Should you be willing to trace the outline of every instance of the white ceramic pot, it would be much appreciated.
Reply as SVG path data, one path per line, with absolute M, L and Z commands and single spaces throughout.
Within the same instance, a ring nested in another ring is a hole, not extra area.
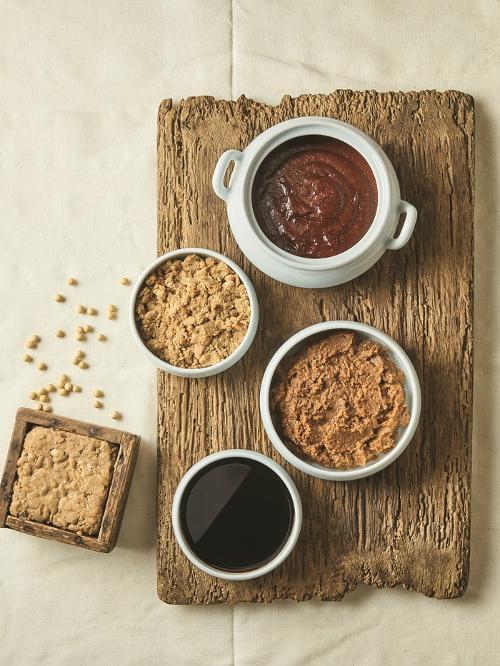
M 132 290 L 129 307 L 129 324 L 134 339 L 146 358 L 160 369 L 173 375 L 189 378 L 201 378 L 214 375 L 226 370 L 238 362 L 251 346 L 257 330 L 259 317 L 259 307 L 254 287 L 245 272 L 234 262 L 225 256 L 217 252 L 202 248 L 183 248 L 165 254 L 159 257 L 148 266 L 137 280 Z M 195 369 L 177 367 L 165 362 L 150 351 L 145 344 L 137 327 L 135 316 L 135 308 L 137 297 L 146 279 L 163 263 L 168 260 L 183 258 L 190 254 L 194 254 L 204 257 L 212 257 L 227 264 L 240 278 L 246 289 L 250 304 L 250 319 L 248 329 L 241 343 L 228 357 L 213 365 Z
M 198 568 L 206 573 L 218 578 L 235 581 L 240 581 L 252 579 L 265 575 L 280 565 L 291 553 L 299 537 L 302 524 L 302 505 L 296 486 L 286 471 L 277 463 L 271 459 L 257 452 L 244 449 L 231 449 L 212 454 L 204 458 L 191 467 L 181 480 L 175 492 L 172 507 L 172 522 L 175 536 L 178 543 L 185 556 Z M 199 559 L 191 549 L 183 533 L 180 513 L 182 497 L 191 479 L 203 468 L 217 461 L 235 457 L 240 457 L 255 460 L 265 465 L 278 475 L 288 489 L 292 500 L 294 512 L 293 524 L 286 542 L 282 548 L 271 561 L 255 569 L 242 572 L 233 572 L 217 569 Z
M 421 394 L 419 381 L 415 370 L 409 358 L 400 346 L 391 338 L 376 328 L 357 322 L 339 320 L 325 322 L 311 326 L 300 331 L 285 342 L 277 351 L 269 362 L 263 377 L 260 394 L 260 407 L 264 428 L 273 445 L 285 460 L 300 470 L 314 477 L 334 481 L 346 481 L 359 479 L 372 475 L 388 466 L 405 450 L 413 436 L 419 422 L 421 406 Z M 318 334 L 338 330 L 351 330 L 361 337 L 373 340 L 388 350 L 391 359 L 404 373 L 404 386 L 410 417 L 408 425 L 400 429 L 398 439 L 394 447 L 366 465 L 350 469 L 333 469 L 301 458 L 291 451 L 276 430 L 270 407 L 270 393 L 276 368 L 287 355 L 296 353 L 307 339 Z
M 263 272 L 276 280 L 299 287 L 317 288 L 338 285 L 353 279 L 368 270 L 383 254 L 387 249 L 396 250 L 404 246 L 411 236 L 416 222 L 417 212 L 413 205 L 401 200 L 399 184 L 394 170 L 387 156 L 376 142 L 357 128 L 340 121 L 323 117 L 301 117 L 277 124 L 257 136 L 243 151 L 229 150 L 222 154 L 217 163 L 213 176 L 212 183 L 215 193 L 226 202 L 228 219 L 235 239 L 242 251 L 253 264 Z M 279 248 L 268 239 L 258 225 L 252 207 L 252 185 L 259 166 L 267 155 L 281 144 L 295 138 L 307 135 L 324 135 L 338 139 L 350 145 L 362 155 L 371 167 L 378 188 L 378 204 L 374 220 L 364 237 L 347 251 L 332 257 L 319 259 L 298 257 Z M 224 177 L 230 163 L 234 163 L 234 169 L 228 185 L 224 185 Z M 398 237 L 394 237 L 401 213 L 406 216 Z

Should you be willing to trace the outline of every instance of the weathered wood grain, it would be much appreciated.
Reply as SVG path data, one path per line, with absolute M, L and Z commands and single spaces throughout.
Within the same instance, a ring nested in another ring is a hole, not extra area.
M 61 416 L 43 413 L 27 408 L 20 408 L 17 412 L 7 458 L 0 486 L 0 526 L 43 538 L 85 548 L 93 551 L 108 553 L 113 549 L 116 543 L 127 500 L 140 442 L 140 437 L 127 432 L 112 428 L 100 426 Z M 21 453 L 26 434 L 32 426 L 40 426 L 54 428 L 77 434 L 89 436 L 109 442 L 119 447 L 109 491 L 98 537 L 79 535 L 73 532 L 49 525 L 11 516 L 9 510 L 17 469 L 17 462 Z
M 169 99 L 160 104 L 158 122 L 158 254 L 183 246 L 202 246 L 220 251 L 242 265 L 254 283 L 261 307 L 260 327 L 252 348 L 241 362 L 222 375 L 194 382 L 158 373 L 158 594 L 165 602 L 183 604 L 271 600 L 280 598 L 338 600 L 362 582 L 380 587 L 400 585 L 432 597 L 451 598 L 465 593 L 469 565 L 471 441 L 472 419 L 472 334 L 474 149 L 474 110 L 472 97 L 459 92 L 380 93 L 341 91 L 326 96 L 305 95 L 295 99 L 286 96 L 276 108 L 242 98 L 232 102 L 203 97 L 185 99 L 174 107 Z M 419 217 L 413 238 L 402 251 L 388 252 L 370 271 L 348 284 L 331 289 L 306 291 L 276 283 L 249 264 L 236 245 L 228 226 L 224 204 L 213 193 L 210 182 L 217 157 L 228 148 L 244 148 L 259 132 L 280 121 L 302 115 L 328 116 L 352 123 L 371 135 L 385 150 L 398 173 L 403 197 L 417 206 Z M 383 472 L 355 483 L 330 483 L 308 477 L 287 465 L 273 450 L 263 431 L 258 410 L 259 384 L 266 364 L 275 349 L 296 330 L 326 319 L 353 319 L 376 326 L 394 337 L 410 355 L 422 384 L 423 409 L 419 431 L 403 456 Z M 295 552 L 278 570 L 249 584 L 218 581 L 196 570 L 181 553 L 173 536 L 170 512 L 173 491 L 189 466 L 211 452 L 234 447 L 255 448 L 285 465 L 297 484 L 304 506 L 304 528 Z
M 4 527 L 9 511 L 15 481 L 17 472 L 17 462 L 21 453 L 28 426 L 27 421 L 23 418 L 24 413 L 19 410 L 14 424 L 9 447 L 0 485 L 0 527 Z
M 67 544 L 68 545 L 79 546 L 95 552 L 101 552 L 106 553 L 110 552 L 110 544 L 98 538 L 81 535 L 56 527 L 8 515 L 5 522 L 5 527 L 30 535 Z
M 125 432 L 121 432 L 120 446 L 114 469 L 113 476 L 99 533 L 98 540 L 103 543 L 108 544 L 108 553 L 112 550 L 116 544 L 123 517 L 138 453 L 140 440 L 138 436 Z

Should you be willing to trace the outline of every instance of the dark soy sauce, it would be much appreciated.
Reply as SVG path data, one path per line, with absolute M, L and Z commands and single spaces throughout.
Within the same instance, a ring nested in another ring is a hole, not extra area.
M 282 548 L 290 535 L 294 515 L 292 499 L 287 487 L 278 475 L 267 466 L 255 460 L 242 457 L 234 457 L 215 462 L 199 471 L 188 484 L 181 500 L 181 524 L 184 535 L 193 553 L 205 563 L 215 568 L 228 571 L 244 571 L 257 568 L 273 559 Z

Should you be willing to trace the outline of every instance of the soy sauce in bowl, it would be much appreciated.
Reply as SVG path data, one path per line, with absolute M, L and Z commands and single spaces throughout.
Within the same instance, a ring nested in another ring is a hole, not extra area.
M 201 468 L 189 482 L 183 493 L 180 505 L 180 525 L 185 539 L 192 553 L 203 562 L 215 569 L 228 572 L 242 572 L 254 570 L 273 560 L 286 544 L 290 536 L 294 520 L 294 505 L 289 490 L 284 482 L 271 468 L 255 459 L 234 456 L 216 461 Z

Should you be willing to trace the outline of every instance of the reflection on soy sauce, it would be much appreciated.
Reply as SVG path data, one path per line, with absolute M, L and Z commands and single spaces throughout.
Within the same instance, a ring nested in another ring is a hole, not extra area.
M 212 567 L 228 571 L 245 571 L 257 568 L 273 559 L 284 546 L 290 534 L 294 515 L 292 499 L 286 486 L 279 476 L 267 466 L 257 461 L 241 457 L 215 462 L 201 470 L 189 483 L 183 495 L 180 514 L 182 530 L 190 548 L 197 557 Z

